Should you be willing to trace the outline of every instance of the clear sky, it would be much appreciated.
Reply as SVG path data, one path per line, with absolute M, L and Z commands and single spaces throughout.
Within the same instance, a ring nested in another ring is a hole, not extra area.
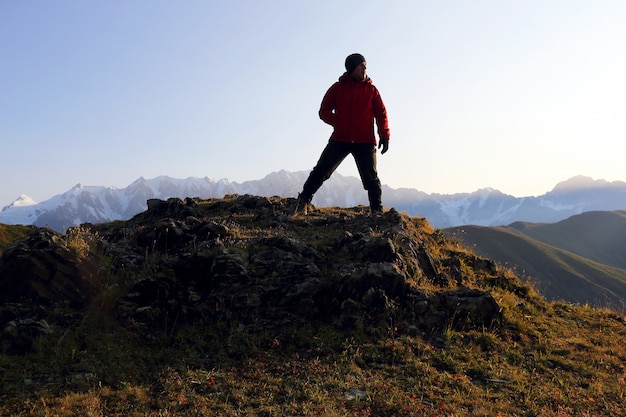
M 609 181 L 626 180 L 625 145 L 626 123 L 626 1 L 580 0 L 372 1 L 173 0 L 15 1 L 0 1 L 0 208 L 24 193 L 41 202 L 78 184 L 125 187 L 140 176 L 205 177 L 241 182 L 261 178 L 275 170 L 306 171 L 314 166 L 332 130 L 317 117 L 323 93 L 342 73 L 345 56 L 360 51 L 368 60 L 368 72 L 387 105 L 392 135 L 389 152 L 379 156 L 380 181 L 394 188 L 407 187 L 430 193 L 470 192 L 488 186 L 518 197 L 544 194 L 559 182 L 580 174 Z M 348 158 L 338 170 L 344 175 L 358 175 L 353 160 Z

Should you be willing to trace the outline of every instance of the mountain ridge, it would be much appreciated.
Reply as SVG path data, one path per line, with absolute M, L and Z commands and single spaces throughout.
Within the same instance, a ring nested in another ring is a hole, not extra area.
M 295 197 L 306 179 L 308 171 L 289 172 L 283 170 L 266 175 L 263 179 L 245 181 L 241 183 L 220 179 L 190 177 L 183 179 L 161 176 L 150 179 L 140 177 L 124 188 L 78 185 L 41 203 L 31 204 L 27 196 L 21 196 L 27 203 L 18 204 L 14 202 L 3 208 L 0 214 L 0 223 L 46 226 L 59 231 L 85 222 L 98 223 L 116 220 L 125 220 L 145 210 L 147 200 L 154 198 L 159 199 L 195 197 L 206 198 L 220 198 L 228 194 L 248 194 L 264 196 Z M 515 197 L 491 188 L 483 188 L 471 193 L 443 194 L 428 194 L 416 189 L 383 187 L 383 202 L 385 206 L 412 215 L 424 216 L 436 229 L 471 224 L 489 226 L 508 224 L 518 221 L 552 223 L 586 211 L 599 210 L 605 211 L 626 209 L 626 183 L 621 181 L 611 182 L 578 176 L 557 184 L 552 191 L 538 197 Z M 335 173 L 320 189 L 313 199 L 313 204 L 322 207 L 350 207 L 368 204 L 366 194 L 358 178 Z
M 618 310 L 623 309 L 626 304 L 626 244 L 626 211 L 592 211 L 579 214 L 556 223 L 542 223 L 516 222 L 506 226 L 486 226 L 466 225 L 443 229 L 446 235 L 455 238 L 481 255 L 493 260 L 499 264 L 514 269 L 527 280 L 532 282 L 541 293 L 549 299 L 563 299 L 573 302 L 601 307 L 609 306 Z
M 626 211 L 620 210 L 618 211 L 593 211 L 582 213 L 553 224 L 518 222 L 513 223 L 508 226 L 513 228 L 538 241 L 567 250 L 571 252 L 610 266 L 626 269 L 626 217 Z

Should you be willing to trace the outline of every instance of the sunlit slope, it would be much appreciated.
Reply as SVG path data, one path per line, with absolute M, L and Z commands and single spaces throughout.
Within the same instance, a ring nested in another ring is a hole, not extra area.
M 626 211 L 593 211 L 570 217 L 565 220 L 552 224 L 517 222 L 509 226 L 534 239 L 569 251 L 598 262 L 620 268 L 626 268 Z
M 550 299 L 561 299 L 578 303 L 588 303 L 600 306 L 618 306 L 623 304 L 626 299 L 626 270 L 607 265 L 554 246 L 536 240 L 511 227 L 463 226 L 444 230 L 445 234 L 456 238 L 479 254 L 494 260 L 502 265 L 515 269 L 520 276 L 528 278 L 543 295 Z

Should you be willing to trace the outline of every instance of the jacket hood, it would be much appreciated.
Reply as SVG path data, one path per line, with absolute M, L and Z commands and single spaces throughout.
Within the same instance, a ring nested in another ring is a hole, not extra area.
M 372 84 L 372 80 L 367 76 L 366 75 L 366 79 L 360 82 L 356 81 L 345 72 L 339 78 L 339 82 L 350 82 L 358 84 L 363 83 L 365 83 Z

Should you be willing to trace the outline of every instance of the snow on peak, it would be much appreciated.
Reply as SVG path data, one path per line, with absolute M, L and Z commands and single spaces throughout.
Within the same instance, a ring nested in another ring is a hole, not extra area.
M 35 200 L 28 196 L 23 194 L 18 197 L 15 201 L 10 204 L 13 206 L 28 206 L 38 204 Z
M 82 222 L 100 222 L 129 218 L 146 209 L 146 201 L 152 198 L 165 199 L 176 197 L 220 198 L 227 194 L 250 194 L 266 196 L 295 196 L 306 179 L 308 171 L 289 172 L 283 170 L 269 174 L 262 179 L 237 183 L 224 178 L 215 181 L 209 177 L 180 179 L 164 176 L 148 179 L 141 177 L 125 188 L 77 185 L 68 191 L 38 204 L 27 196 L 21 196 L 0 212 L 0 223 L 11 224 L 43 224 L 61 231 L 64 227 Z M 386 187 L 384 202 L 412 215 L 418 214 L 429 219 L 434 227 L 445 227 L 464 224 L 495 225 L 504 224 L 519 220 L 539 222 L 559 220 L 586 210 L 622 210 L 626 208 L 626 183 L 620 181 L 610 182 L 579 176 L 558 184 L 556 190 L 540 197 L 518 198 L 504 194 L 494 188 L 483 188 L 470 193 L 462 193 L 450 195 L 421 193 L 411 189 L 397 190 Z M 335 206 L 348 207 L 368 204 L 359 178 L 335 174 L 314 198 L 313 203 L 318 206 Z
M 23 194 L 24 195 L 21 195 L 15 200 L 10 204 L 8 206 L 4 207 L 2 211 L 6 210 L 12 207 L 23 207 L 32 206 L 38 204 L 35 200 L 28 196 Z
M 31 224 L 37 217 L 36 212 L 40 204 L 38 203 L 27 195 L 21 195 L 9 205 L 4 207 L 0 212 L 0 223 L 9 224 Z

